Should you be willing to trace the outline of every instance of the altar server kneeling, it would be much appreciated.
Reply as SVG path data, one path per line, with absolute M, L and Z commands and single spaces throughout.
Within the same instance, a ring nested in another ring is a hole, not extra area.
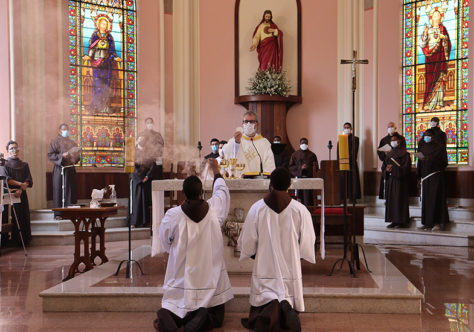
M 270 182 L 271 192 L 262 199 L 253 204 L 249 211 L 241 232 L 239 243 L 241 250 L 240 260 L 247 258 L 255 258 L 251 280 L 250 299 L 251 308 L 249 318 L 242 320 L 242 325 L 249 329 L 257 331 L 301 331 L 298 313 L 305 310 L 303 296 L 302 272 L 300 259 L 304 259 L 311 263 L 315 263 L 315 236 L 311 216 L 307 208 L 302 204 L 290 197 L 287 191 L 291 182 L 289 171 L 282 168 L 277 168 L 272 172 Z
M 209 159 L 210 167 L 215 175 L 212 196 L 207 202 L 200 198 L 203 192 L 201 180 L 195 176 L 190 176 L 183 181 L 183 189 L 186 199 L 182 205 L 168 210 L 165 215 L 159 228 L 159 234 L 161 245 L 165 251 L 169 252 L 169 256 L 163 288 L 162 308 L 158 311 L 154 326 L 159 332 L 176 331 L 199 331 L 208 330 L 222 326 L 225 311 L 224 304 L 234 297 L 223 258 L 223 242 L 221 227 L 225 220 L 229 211 L 230 197 L 229 189 L 221 176 L 215 159 Z

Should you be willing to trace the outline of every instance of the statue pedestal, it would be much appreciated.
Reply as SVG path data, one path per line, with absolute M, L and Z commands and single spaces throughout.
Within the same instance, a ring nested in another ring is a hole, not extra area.
M 277 135 L 281 137 L 283 143 L 288 143 L 287 131 L 286 128 L 286 115 L 291 106 L 302 101 L 302 96 L 289 96 L 287 97 L 271 95 L 246 95 L 235 97 L 234 103 L 242 105 L 247 109 L 256 113 L 259 118 L 261 134 L 271 142 L 273 137 Z
M 226 183 L 230 191 L 230 208 L 228 216 L 223 226 L 223 240 L 224 250 L 223 254 L 226 263 L 226 267 L 229 272 L 252 272 L 253 266 L 253 260 L 248 259 L 240 262 L 238 250 L 235 245 L 240 234 L 240 230 L 249 209 L 254 203 L 265 196 L 268 192 L 270 180 L 266 179 L 235 179 L 231 180 L 227 179 Z M 158 229 L 164 214 L 165 203 L 164 196 L 164 191 L 181 191 L 184 179 L 176 179 L 174 180 L 157 180 L 152 182 L 152 199 L 153 219 L 152 256 L 160 253 L 161 249 Z M 324 197 L 324 183 L 323 179 L 317 178 L 302 178 L 300 179 L 292 179 L 292 183 L 289 189 L 306 189 L 321 190 L 322 197 Z M 212 190 L 212 182 L 205 181 L 206 198 L 209 198 Z M 322 217 L 324 214 L 324 203 L 321 203 Z M 324 226 L 324 216 L 322 218 L 322 223 Z

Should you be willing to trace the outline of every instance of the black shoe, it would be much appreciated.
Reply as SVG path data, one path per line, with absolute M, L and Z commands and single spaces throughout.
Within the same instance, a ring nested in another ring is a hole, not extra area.
M 290 329 L 293 332 L 301 332 L 301 325 L 300 320 L 297 313 L 291 306 L 287 300 L 283 300 L 280 304 L 283 315 L 284 328 Z
M 193 318 L 187 322 L 184 326 L 184 331 L 187 332 L 193 332 L 200 331 L 204 326 L 206 324 L 208 312 L 206 308 L 202 307 L 196 311 L 196 312 Z
M 420 230 L 425 230 L 429 231 L 432 230 L 433 226 L 430 226 L 424 225 L 420 227 L 417 228 Z
M 387 227 L 388 228 L 395 228 L 395 226 L 398 226 L 394 223 L 390 223 Z

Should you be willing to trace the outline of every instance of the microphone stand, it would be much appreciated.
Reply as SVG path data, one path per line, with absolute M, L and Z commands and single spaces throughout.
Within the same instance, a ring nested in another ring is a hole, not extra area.
M 263 179 L 263 165 L 261 156 L 258 151 L 254 143 L 253 137 L 250 137 L 250 140 L 256 152 L 259 157 L 260 163 L 260 173 L 258 177 L 255 178 L 262 179 Z

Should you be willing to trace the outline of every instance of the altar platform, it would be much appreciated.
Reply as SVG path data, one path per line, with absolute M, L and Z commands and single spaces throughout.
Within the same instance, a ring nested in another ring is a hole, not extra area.
M 316 264 L 303 263 L 303 278 L 306 312 L 321 313 L 389 313 L 420 314 L 423 296 L 403 274 L 391 264 L 375 246 L 364 246 L 371 274 L 362 265 L 357 278 L 350 276 L 346 262 L 341 271 L 336 271 L 333 276 L 327 276 L 333 264 L 342 254 L 342 249 L 329 249 L 326 253 L 326 259 L 323 261 L 319 258 Z M 133 259 L 138 260 L 142 265 L 146 275 L 140 275 L 138 268 L 134 268 L 131 279 L 126 279 L 123 268 L 118 276 L 114 276 L 119 262 L 127 257 L 126 249 L 120 256 L 111 257 L 109 262 L 94 269 L 55 286 L 40 293 L 44 312 L 63 312 L 67 311 L 86 312 L 138 312 L 155 311 L 160 308 L 163 291 L 162 287 L 167 259 L 167 255 L 150 256 L 152 246 L 144 245 L 133 250 Z M 226 304 L 226 312 L 248 312 L 249 307 L 248 298 L 251 272 L 229 272 L 230 281 L 233 287 L 234 299 Z

